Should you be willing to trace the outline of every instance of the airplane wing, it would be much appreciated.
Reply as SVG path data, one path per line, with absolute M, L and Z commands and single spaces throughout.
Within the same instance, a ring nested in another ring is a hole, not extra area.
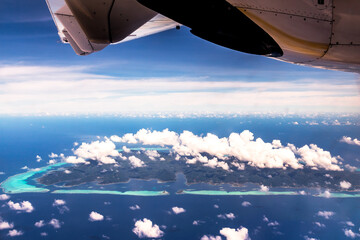
M 181 24 L 189 27 L 194 35 L 221 46 L 242 52 L 270 57 L 282 61 L 315 67 L 360 73 L 360 23 L 360 0 L 349 0 L 345 2 L 341 0 L 273 0 L 269 1 L 259 0 L 114 0 L 46 0 L 58 29 L 61 40 L 70 44 L 78 55 L 85 55 L 101 50 L 111 44 L 120 43 L 177 27 Z
M 100 1 L 93 1 L 89 0 L 81 1 L 53 0 L 46 0 L 50 11 L 58 31 L 59 37 L 63 43 L 69 43 L 77 55 L 87 55 L 101 50 L 111 44 L 116 44 L 132 40 L 178 27 L 178 23 L 141 5 L 135 1 L 120 1 L 121 4 L 109 4 L 104 4 Z

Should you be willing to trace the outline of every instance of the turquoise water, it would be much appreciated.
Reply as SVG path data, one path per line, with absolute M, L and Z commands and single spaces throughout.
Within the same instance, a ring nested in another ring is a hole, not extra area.
M 160 191 L 128 191 L 122 192 L 118 191 L 100 190 L 88 190 L 75 189 L 71 190 L 56 190 L 51 193 L 60 194 L 103 194 L 120 195 L 139 196 L 155 196 L 170 195 L 166 192 Z
M 360 194 L 358 193 L 331 193 L 331 198 L 359 198 L 360 196 Z M 313 195 L 316 197 L 325 197 L 324 194 L 319 194 L 321 195 Z
M 169 148 L 153 147 L 140 147 L 136 148 L 129 148 L 130 150 L 135 151 L 147 150 L 154 151 L 152 150 L 161 151 L 168 151 L 169 149 Z M 124 150 L 122 149 L 117 149 L 117 151 L 121 152 Z
M 266 196 L 271 195 L 298 195 L 298 193 L 297 192 L 289 191 L 282 191 L 284 192 L 274 191 L 265 192 L 259 191 L 220 191 L 214 190 L 216 191 L 210 190 L 199 190 L 197 191 L 183 191 L 183 194 L 202 195 L 228 195 L 232 196 L 237 195 L 262 195 Z
M 46 166 L 36 170 L 31 170 L 27 172 L 15 175 L 10 177 L 1 183 L 1 187 L 5 193 L 11 194 L 20 193 L 26 193 L 33 192 L 37 193 L 42 192 L 49 192 L 49 189 L 35 186 L 28 183 L 28 180 L 36 174 L 44 173 L 53 169 L 68 164 L 64 162 L 54 164 L 52 165 Z M 258 196 L 281 195 L 299 195 L 299 193 L 295 191 L 270 191 L 266 192 L 258 191 L 234 191 L 212 190 L 185 190 L 182 194 L 197 195 L 205 195 L 220 196 L 224 195 L 233 196 Z M 158 196 L 169 195 L 169 192 L 159 191 L 129 191 L 101 190 L 70 189 L 55 190 L 52 193 L 58 194 L 106 194 L 117 195 L 140 196 Z M 331 198 L 360 198 L 360 193 L 331 193 Z M 315 194 L 314 197 L 327 197 L 323 194 Z M 153 150 L 159 150 L 160 148 L 150 148 Z M 166 148 L 161 148 L 163 150 Z
M 40 168 L 41 169 L 35 170 L 31 170 L 27 172 L 15 175 L 10 177 L 3 182 L 1 183 L 1 187 L 5 193 L 17 193 L 36 192 L 48 192 L 49 190 L 45 188 L 41 188 L 33 185 L 28 184 L 27 180 L 36 174 L 43 173 L 57 167 L 67 164 L 67 163 L 62 162 L 60 163 L 59 163 Z

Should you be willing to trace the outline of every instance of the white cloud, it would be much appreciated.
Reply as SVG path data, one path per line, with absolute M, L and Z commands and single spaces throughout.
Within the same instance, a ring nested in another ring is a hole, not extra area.
M 50 159 L 47 164 L 51 165 L 56 163 L 57 161 L 54 159 Z
M 209 235 L 205 235 L 199 240 L 221 240 L 221 236 L 215 236 Z
M 338 171 L 342 169 L 336 164 L 338 164 L 338 160 L 334 157 L 331 156 L 330 152 L 326 151 L 325 151 L 314 144 L 310 144 L 310 146 L 306 145 L 296 151 L 301 157 L 301 160 L 305 162 L 307 166 L 317 168 L 323 168 L 327 170 Z
M 45 226 L 45 221 L 43 220 L 41 220 L 37 222 L 33 225 L 36 227 L 40 228 L 44 226 Z
M 15 203 L 11 201 L 10 201 L 6 204 L 11 208 L 9 209 L 20 211 L 24 211 L 28 213 L 32 212 L 34 209 L 34 208 L 30 202 L 28 201 L 23 201 L 20 203 Z
M 131 151 L 131 149 L 130 149 L 125 146 L 122 147 L 122 148 L 125 153 L 130 153 Z
M 237 79 L 237 81 L 214 81 L 203 78 L 184 79 L 183 77 L 134 79 L 131 80 L 95 74 L 87 73 L 88 69 L 93 69 L 93 66 L 69 67 L 7 65 L 1 64 L 0 69 L 0 74 L 2 94 L 0 98 L 0 113 L 33 113 L 37 112 L 50 113 L 93 113 L 126 112 L 131 111 L 148 112 L 151 105 L 151 111 L 167 111 L 175 109 L 179 111 L 197 111 L 201 110 L 208 111 L 285 111 L 289 109 L 297 111 L 321 111 L 325 112 L 342 111 L 357 111 L 360 105 L 356 82 L 340 81 L 331 83 L 314 79 L 304 79 L 296 81 L 277 82 L 263 81 L 248 81 L 244 79 Z M 49 91 L 49 89 L 56 89 L 56 91 Z
M 193 225 L 197 226 L 201 224 L 202 223 L 206 223 L 204 221 L 198 220 L 194 220 L 192 224 Z
M 104 220 L 104 216 L 94 211 L 92 211 L 89 215 L 89 220 L 92 221 L 102 221 Z
M 218 209 L 219 207 L 219 205 L 215 204 L 214 203 L 214 208 Z
M 152 221 L 146 218 L 142 219 L 144 220 L 139 220 L 135 222 L 135 226 L 132 231 L 140 238 L 159 238 L 163 236 L 164 234 L 164 232 L 160 230 L 159 226 L 155 224 L 152 223 Z
M 360 140 L 359 140 L 356 138 L 352 139 L 351 137 L 343 136 L 341 140 L 339 141 L 342 142 L 347 143 L 347 144 L 360 146 Z
M 24 170 L 29 170 L 29 167 L 27 166 L 25 166 L 20 169 Z
M 150 159 L 154 161 L 157 160 L 155 159 L 160 157 L 160 154 L 155 150 L 146 150 L 145 153 L 149 158 Z
M 44 225 L 45 227 L 45 224 L 44 220 L 40 220 L 37 222 L 35 222 L 34 226 L 35 226 L 39 228 L 43 227 Z
M 0 220 L 0 230 L 9 229 L 10 229 L 14 228 L 14 224 L 12 223 L 11 223 L 4 221 Z
M 0 200 L 5 201 L 3 200 L 7 200 L 11 197 L 9 195 L 5 194 L 1 194 L 0 196 Z
M 325 224 L 318 222 L 314 222 L 315 225 L 321 228 L 325 228 L 327 226 Z
M 269 222 L 269 220 L 264 214 L 263 219 L 264 222 Z
M 50 158 L 58 158 L 59 156 L 59 155 L 52 152 L 52 153 L 47 156 Z
M 262 168 L 280 168 L 284 169 L 288 167 L 296 169 L 303 168 L 302 161 L 307 166 L 315 169 L 322 168 L 329 170 L 343 170 L 337 165 L 338 161 L 336 157 L 331 156 L 330 152 L 326 151 L 314 144 L 306 145 L 300 148 L 296 147 L 292 144 L 283 145 L 280 141 L 275 139 L 270 143 L 266 143 L 260 138 L 255 139 L 253 133 L 247 130 L 240 133 L 231 133 L 229 137 L 220 138 L 213 134 L 209 133 L 203 137 L 196 135 L 189 131 L 185 131 L 180 134 L 174 132 L 167 129 L 160 131 L 152 131 L 145 129 L 141 129 L 135 134 L 126 134 L 122 137 L 122 141 L 127 143 L 134 142 L 141 143 L 145 145 L 171 146 L 173 151 L 181 157 L 184 156 L 188 164 L 192 164 L 199 162 L 206 166 L 223 168 L 225 170 L 229 170 L 229 166 L 226 162 L 230 156 L 237 159 L 241 162 L 235 162 L 235 167 L 243 169 L 245 165 L 239 165 L 246 163 L 252 166 Z M 206 153 L 214 157 L 210 159 L 200 153 Z
M 176 207 L 172 207 L 172 210 L 174 214 L 178 214 L 186 212 L 187 211 L 183 208 L 175 206 Z
M 346 163 L 345 168 L 352 172 L 356 171 L 358 168 L 350 165 L 348 163 L 347 165 Z
M 130 163 L 134 168 L 139 167 L 144 167 L 146 166 L 144 162 L 138 158 L 134 156 L 131 156 L 127 159 L 129 159 Z
M 61 199 L 55 199 L 53 203 L 53 206 L 61 206 L 66 204 L 66 201 L 65 201 Z
M 269 187 L 262 185 L 260 185 L 260 191 L 263 192 L 268 192 L 269 191 Z
M 353 185 L 349 182 L 345 181 L 341 181 L 340 183 L 340 187 L 343 189 L 348 189 Z
M 101 162 L 99 163 L 108 164 L 113 164 L 117 162 L 112 158 L 114 157 L 118 157 L 119 153 L 116 149 L 116 148 L 115 144 L 111 141 L 109 140 L 105 140 L 107 141 L 94 141 L 90 143 L 82 143 L 74 152 L 74 153 L 78 158 L 95 160 Z
M 42 232 L 41 234 L 40 232 L 40 235 L 46 237 L 44 236 L 48 236 L 48 234 L 46 232 Z
M 272 221 L 274 222 L 269 222 L 268 225 L 269 226 L 273 227 L 281 225 L 276 221 Z
M 217 215 L 218 218 L 225 219 L 231 219 L 232 220 L 236 218 L 234 214 L 232 213 L 229 213 L 225 214 L 221 214 Z
M 317 238 L 307 237 L 309 236 L 304 236 L 304 239 L 307 240 L 319 240 Z
M 73 164 L 78 164 L 87 162 L 84 160 L 86 159 L 84 159 L 80 157 L 73 156 L 69 156 L 65 158 L 65 162 Z
M 141 209 L 139 205 L 136 205 L 128 207 L 132 210 L 137 210 Z
M 39 162 L 42 160 L 41 156 L 37 155 L 36 157 L 36 161 Z
M 57 219 L 54 218 L 49 221 L 49 225 L 53 226 L 56 230 L 57 229 L 61 228 L 61 222 Z
M 244 227 L 241 227 L 237 229 L 227 228 L 223 228 L 220 230 L 220 234 L 226 237 L 226 240 L 250 240 L 250 238 L 248 234 L 248 229 Z
M 330 198 L 331 196 L 331 195 L 330 191 L 327 190 L 326 189 L 322 195 L 326 198 Z
M 247 201 L 243 201 L 241 205 L 244 207 L 252 206 L 251 205 L 251 203 Z
M 347 223 L 345 224 L 351 227 L 354 227 L 355 226 L 353 222 L 349 221 L 344 222 Z
M 317 215 L 325 218 L 326 219 L 328 219 L 334 215 L 335 213 L 331 211 L 319 211 L 317 214 Z
M 116 142 L 122 142 L 122 140 L 119 136 L 115 135 L 112 135 L 110 138 L 111 141 Z
M 360 234 L 358 233 L 353 232 L 351 229 L 345 229 L 343 230 L 345 235 L 345 236 L 353 239 L 357 237 L 360 237 Z
M 21 230 L 12 229 L 14 230 L 9 230 L 8 235 L 9 236 L 11 237 L 20 236 L 24 234 Z

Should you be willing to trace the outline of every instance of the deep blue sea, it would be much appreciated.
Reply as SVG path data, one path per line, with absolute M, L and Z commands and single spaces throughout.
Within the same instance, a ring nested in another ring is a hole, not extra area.
M 178 194 L 151 197 L 90 194 L 85 195 L 73 194 L 29 193 L 9 194 L 10 199 L 5 201 L 0 201 L 0 220 L 14 224 L 14 229 L 21 230 L 24 235 L 13 237 L 8 236 L 9 229 L 0 229 L 0 239 L 51 239 L 55 240 L 74 239 L 139 239 L 132 231 L 137 220 L 146 218 L 157 224 L 164 233 L 161 239 L 199 239 L 205 235 L 218 235 L 225 239 L 219 232 L 224 227 L 234 228 L 245 227 L 249 230 L 249 238 L 254 239 L 335 239 L 349 239 L 344 230 L 351 230 L 355 238 L 359 238 L 360 218 L 360 198 L 327 198 L 308 196 L 209 196 Z M 283 143 L 292 143 L 299 147 L 313 143 L 335 155 L 340 155 L 346 163 L 360 168 L 360 146 L 344 144 L 338 141 L 344 136 L 360 139 L 359 118 L 337 118 L 341 122 L 350 121 L 351 125 L 333 125 L 329 124 L 309 125 L 311 121 L 322 122 L 323 118 L 314 118 L 310 119 L 293 117 L 255 117 L 250 116 L 233 118 L 197 118 L 191 119 L 169 118 L 164 119 L 156 118 L 77 117 L 0 117 L 0 173 L 0 181 L 5 181 L 8 177 L 25 171 L 22 167 L 36 168 L 45 166 L 51 153 L 71 154 L 74 142 L 90 142 L 100 137 L 130 133 L 134 133 L 143 128 L 158 130 L 168 129 L 179 133 L 186 129 L 198 135 L 212 133 L 222 137 L 228 137 L 231 132 L 241 132 L 249 129 L 256 138 L 260 136 L 266 143 L 278 138 Z M 11 210 L 6 203 L 10 200 L 15 202 L 30 201 L 35 210 L 30 213 Z M 48 224 L 40 228 L 34 226 L 35 222 L 42 220 L 46 223 L 54 218 L 60 221 L 61 227 L 56 229 Z M 93 211 L 100 213 L 105 217 L 103 221 L 89 221 L 89 214 Z M 52 205 L 55 199 L 65 199 L 67 210 Z M 327 219 L 318 215 L 318 211 L 330 211 L 335 214 Z M 129 183 L 151 185 L 155 189 L 159 187 L 155 181 L 147 182 L 137 181 Z M 175 214 L 170 211 L 174 206 L 185 208 L 185 213 Z M 217 215 L 234 213 L 235 219 L 221 218 Z M 141 208 L 133 211 L 128 207 L 137 205 Z M 36 162 L 36 154 L 44 159 L 40 162 Z M 246 207 L 242 206 L 244 200 L 252 204 Z M 194 220 L 199 221 L 199 225 L 193 225 Z M 336 119 L 324 119 L 330 123 Z M 48 236 L 40 236 L 44 232 Z M 264 222 L 264 216 L 269 220 Z M 296 120 L 299 124 L 293 125 Z

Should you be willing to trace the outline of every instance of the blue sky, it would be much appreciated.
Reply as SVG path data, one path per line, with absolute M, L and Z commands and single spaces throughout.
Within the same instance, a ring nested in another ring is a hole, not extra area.
M 103 51 L 84 57 L 76 56 L 70 45 L 61 44 L 44 0 L 19 1 L 3 0 L 0 10 L 0 86 L 0 114 L 36 114 L 43 113 L 56 114 L 140 112 L 178 111 L 249 112 L 359 112 L 360 104 L 358 78 L 355 74 L 316 69 L 294 65 L 262 57 L 245 54 L 218 46 L 193 36 L 185 26 L 180 30 L 172 30 L 133 41 L 107 47 Z

